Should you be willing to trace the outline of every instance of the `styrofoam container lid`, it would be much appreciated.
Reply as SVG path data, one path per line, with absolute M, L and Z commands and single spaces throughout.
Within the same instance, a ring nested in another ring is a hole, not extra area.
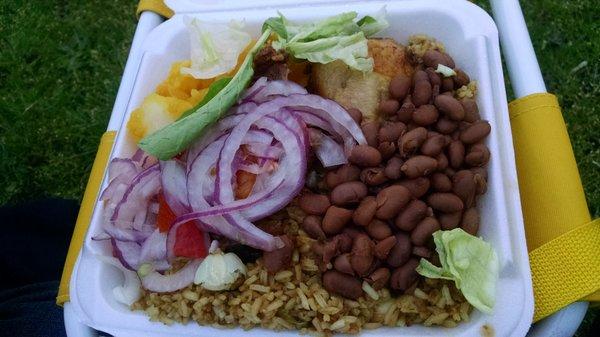
M 531 325 L 533 310 L 533 294 L 522 218 L 509 119 L 499 50 L 498 33 L 492 19 L 480 8 L 466 1 L 438 1 L 430 0 L 347 2 L 327 4 L 290 5 L 288 0 L 280 0 L 281 5 L 273 6 L 274 1 L 264 0 L 252 8 L 238 9 L 207 6 L 207 12 L 179 13 L 191 7 L 181 7 L 177 14 L 156 28 L 147 36 L 140 51 L 143 55 L 128 105 L 110 158 L 132 155 L 136 144 L 127 134 L 125 127 L 130 114 L 167 75 L 172 62 L 189 58 L 189 39 L 182 20 L 185 15 L 199 16 L 206 21 L 227 22 L 231 19 L 244 19 L 249 32 L 258 36 L 264 20 L 280 11 L 292 20 L 303 21 L 317 19 L 351 10 L 363 15 L 375 12 L 386 4 L 390 26 L 383 34 L 405 44 L 410 35 L 425 34 L 434 37 L 443 43 L 459 68 L 464 69 L 478 84 L 477 100 L 482 118 L 490 122 L 493 130 L 487 140 L 491 155 L 489 167 L 488 191 L 478 202 L 481 218 L 480 235 L 493 245 L 499 256 L 501 266 L 494 311 L 490 316 L 474 311 L 469 322 L 464 322 L 453 328 L 415 326 L 364 330 L 363 336 L 480 336 L 484 324 L 494 330 L 496 336 L 524 336 Z M 115 336 L 296 336 L 298 331 L 275 331 L 258 328 L 246 332 L 240 328 L 225 330 L 202 326 L 193 323 L 168 325 L 150 321 L 143 312 L 133 311 L 113 298 L 112 289 L 123 281 L 119 271 L 95 258 L 94 254 L 110 254 L 109 247 L 99 248 L 95 242 L 91 244 L 90 238 L 100 233 L 102 204 L 97 203 L 84 246 L 72 275 L 70 293 L 72 307 L 82 323 Z M 105 177 L 103 188 L 108 184 Z

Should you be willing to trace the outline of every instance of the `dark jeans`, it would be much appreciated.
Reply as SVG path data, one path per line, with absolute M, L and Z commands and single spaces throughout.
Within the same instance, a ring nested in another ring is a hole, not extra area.
M 0 206 L 0 336 L 21 337 L 19 336 L 46 337 L 65 336 L 62 309 L 54 304 L 63 265 L 79 206 L 76 201 L 53 199 L 45 199 L 15 206 Z

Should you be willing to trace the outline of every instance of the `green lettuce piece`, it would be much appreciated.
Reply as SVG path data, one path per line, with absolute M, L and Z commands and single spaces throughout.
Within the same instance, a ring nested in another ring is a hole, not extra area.
M 385 18 L 385 8 L 373 16 L 366 16 L 356 22 L 357 12 L 342 13 L 319 21 L 300 25 L 292 23 L 279 12 L 279 17 L 268 18 L 263 25 L 263 29 L 270 28 L 278 35 L 278 40 L 273 42 L 272 46 L 276 49 L 284 49 L 298 59 L 305 59 L 315 63 L 328 63 L 337 60 L 341 60 L 351 68 L 365 72 L 372 71 L 373 61 L 368 55 L 367 37 L 372 35 L 386 28 L 388 24 Z
M 385 7 L 382 7 L 380 11 L 378 11 L 375 15 L 371 16 L 367 15 L 358 21 L 357 24 L 360 28 L 360 29 L 365 35 L 365 36 L 369 37 L 383 30 L 389 26 L 389 24 L 386 18 L 387 13 Z
M 469 303 L 484 313 L 491 313 L 495 302 L 495 292 L 499 269 L 498 257 L 491 245 L 480 238 L 471 235 L 458 228 L 450 231 L 438 231 L 433 234 L 434 240 L 441 264 L 441 268 L 434 265 L 425 259 L 421 259 L 416 271 L 427 278 L 435 278 L 451 280 L 455 282 L 456 286 L 463 294 Z
M 203 105 L 202 102 L 190 113 L 185 117 L 143 138 L 139 143 L 139 147 L 148 153 L 162 160 L 167 160 L 186 149 L 194 140 L 200 136 L 205 128 L 215 122 L 226 113 L 227 110 L 235 103 L 242 91 L 246 88 L 254 73 L 253 67 L 253 61 L 254 57 L 269 37 L 271 33 L 271 29 L 266 29 L 245 58 L 237 73 L 215 96 Z
M 324 38 L 309 42 L 292 42 L 288 44 L 287 48 L 296 58 L 309 60 L 314 63 L 321 63 L 325 64 L 337 60 L 341 60 L 352 68 L 363 71 L 371 71 L 373 67 L 373 59 L 368 57 L 368 47 L 363 32 L 358 32 L 349 36 L 336 36 L 328 38 Z

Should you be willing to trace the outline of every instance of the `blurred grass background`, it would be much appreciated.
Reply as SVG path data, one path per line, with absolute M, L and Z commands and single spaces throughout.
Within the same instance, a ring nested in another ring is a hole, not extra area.
M 90 1 L 42 0 L 3 0 L 0 6 L 0 205 L 47 197 L 81 199 L 99 140 L 108 122 L 135 27 L 135 0 Z M 530 0 L 522 2 L 523 10 L 549 91 L 558 95 L 574 149 L 592 217 L 600 217 L 600 12 L 596 0 Z M 577 336 L 592 336 L 598 310 L 590 310 Z M 474 1 L 489 11 L 487 1 Z

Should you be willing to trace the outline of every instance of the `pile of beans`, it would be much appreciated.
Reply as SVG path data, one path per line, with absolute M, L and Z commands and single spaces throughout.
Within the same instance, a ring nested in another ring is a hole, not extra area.
M 454 69 L 455 65 L 451 57 L 438 51 L 428 51 L 423 58 L 424 64 L 411 78 L 401 75 L 392 79 L 389 87 L 390 99 L 382 102 L 379 108 L 384 121 L 361 121 L 361 112 L 351 108 L 349 112 L 360 125 L 369 144 L 356 146 L 349 156 L 349 164 L 328 171 L 320 183 L 325 189 L 306 191 L 299 197 L 299 205 L 307 215 L 302 225 L 303 230 L 318 241 L 313 248 L 318 256 L 324 285 L 327 290 L 349 298 L 357 298 L 363 294 L 362 282 L 367 281 L 375 290 L 388 287 L 401 292 L 411 287 L 419 277 L 415 270 L 421 257 L 430 259 L 432 255 L 432 234 L 439 229 L 448 230 L 460 227 L 469 233 L 476 234 L 479 226 L 479 216 L 476 207 L 476 198 L 486 192 L 487 178 L 485 166 L 491 154 L 484 142 L 491 130 L 489 122 L 480 119 L 476 102 L 471 99 L 458 100 L 453 96 L 454 90 L 468 83 L 470 78 L 461 70 L 455 68 L 456 76 L 445 77 L 434 71 L 439 63 Z

